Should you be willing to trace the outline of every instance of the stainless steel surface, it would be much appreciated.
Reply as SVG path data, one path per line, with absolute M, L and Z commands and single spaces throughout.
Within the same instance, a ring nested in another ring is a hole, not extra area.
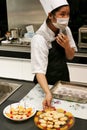
M 46 15 L 39 0 L 6 0 L 7 2 L 7 7 L 8 23 L 9 29 L 22 26 L 32 24 L 39 24 L 37 23 L 41 24 L 46 16 Z
M 0 82 L 0 105 L 2 103 L 13 93 L 22 85 L 20 84 L 18 84 L 6 82 Z
M 87 85 L 82 84 L 78 82 L 79 83 L 75 82 L 72 82 L 58 81 L 53 87 L 51 90 L 54 97 L 57 98 L 65 100 L 72 101 L 80 103 L 87 103 Z
M 7 51 L 20 52 L 26 52 L 30 53 L 31 51 L 31 47 L 29 46 L 17 46 L 19 45 L 15 46 L 16 45 L 10 46 L 6 46 L 2 45 L 4 46 L 0 46 L 0 50 L 3 51 Z

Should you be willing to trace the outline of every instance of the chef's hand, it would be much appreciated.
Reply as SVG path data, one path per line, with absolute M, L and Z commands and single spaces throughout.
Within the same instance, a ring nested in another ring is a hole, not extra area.
M 65 49 L 66 49 L 67 46 L 69 46 L 69 40 L 66 34 L 65 36 L 63 33 L 61 33 L 57 35 L 56 38 L 57 43 Z
M 52 95 L 53 94 L 50 93 L 46 94 L 46 95 L 43 101 L 43 109 L 45 109 L 49 107 L 53 107 L 51 105 L 52 99 Z

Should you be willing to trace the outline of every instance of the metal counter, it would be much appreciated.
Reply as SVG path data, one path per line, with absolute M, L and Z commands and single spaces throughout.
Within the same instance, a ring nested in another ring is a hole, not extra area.
M 4 103 L 0 105 L 0 125 L 1 123 L 0 128 L 2 130 L 38 130 L 40 129 L 36 127 L 34 121 L 34 117 L 33 117 L 28 120 L 20 122 L 17 122 L 6 119 L 3 115 L 3 109 L 8 105 L 14 102 L 17 102 L 21 100 L 34 86 L 35 85 L 31 82 L 20 81 L 14 80 L 9 80 L 7 79 L 6 81 L 14 82 L 15 83 L 19 83 L 24 84 L 13 94 L 11 94 L 13 95 L 9 97 Z M 86 120 L 75 118 L 75 122 L 74 126 L 69 130 L 86 130 L 87 128 L 87 120 Z
M 21 58 L 30 59 L 31 56 L 30 55 L 31 50 L 30 46 L 26 45 L 28 46 L 0 46 L 0 56 L 3 57 L 8 57 L 17 58 Z

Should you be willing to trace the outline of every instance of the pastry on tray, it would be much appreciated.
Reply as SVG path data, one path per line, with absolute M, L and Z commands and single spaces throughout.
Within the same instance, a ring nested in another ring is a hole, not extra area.
M 52 108 L 50 108 L 45 110 L 39 111 L 37 112 L 34 118 L 34 121 L 37 127 L 41 128 L 39 129 L 48 130 L 68 130 L 72 127 L 74 123 L 74 119 L 73 115 L 69 112 L 66 111 L 62 109 Z

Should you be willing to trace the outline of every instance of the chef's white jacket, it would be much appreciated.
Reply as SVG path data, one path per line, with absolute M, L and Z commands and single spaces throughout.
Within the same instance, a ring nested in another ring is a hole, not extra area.
M 47 26 L 46 21 L 41 25 L 41 26 L 33 37 L 31 41 L 31 59 L 32 69 L 32 73 L 41 73 L 46 74 L 47 67 L 48 63 L 48 58 L 49 50 L 52 46 L 51 47 L 51 42 L 55 40 L 55 35 L 53 31 Z M 77 50 L 77 48 L 70 29 L 67 25 L 66 30 L 66 32 L 69 39 L 69 43 L 71 47 L 75 49 L 76 52 Z

